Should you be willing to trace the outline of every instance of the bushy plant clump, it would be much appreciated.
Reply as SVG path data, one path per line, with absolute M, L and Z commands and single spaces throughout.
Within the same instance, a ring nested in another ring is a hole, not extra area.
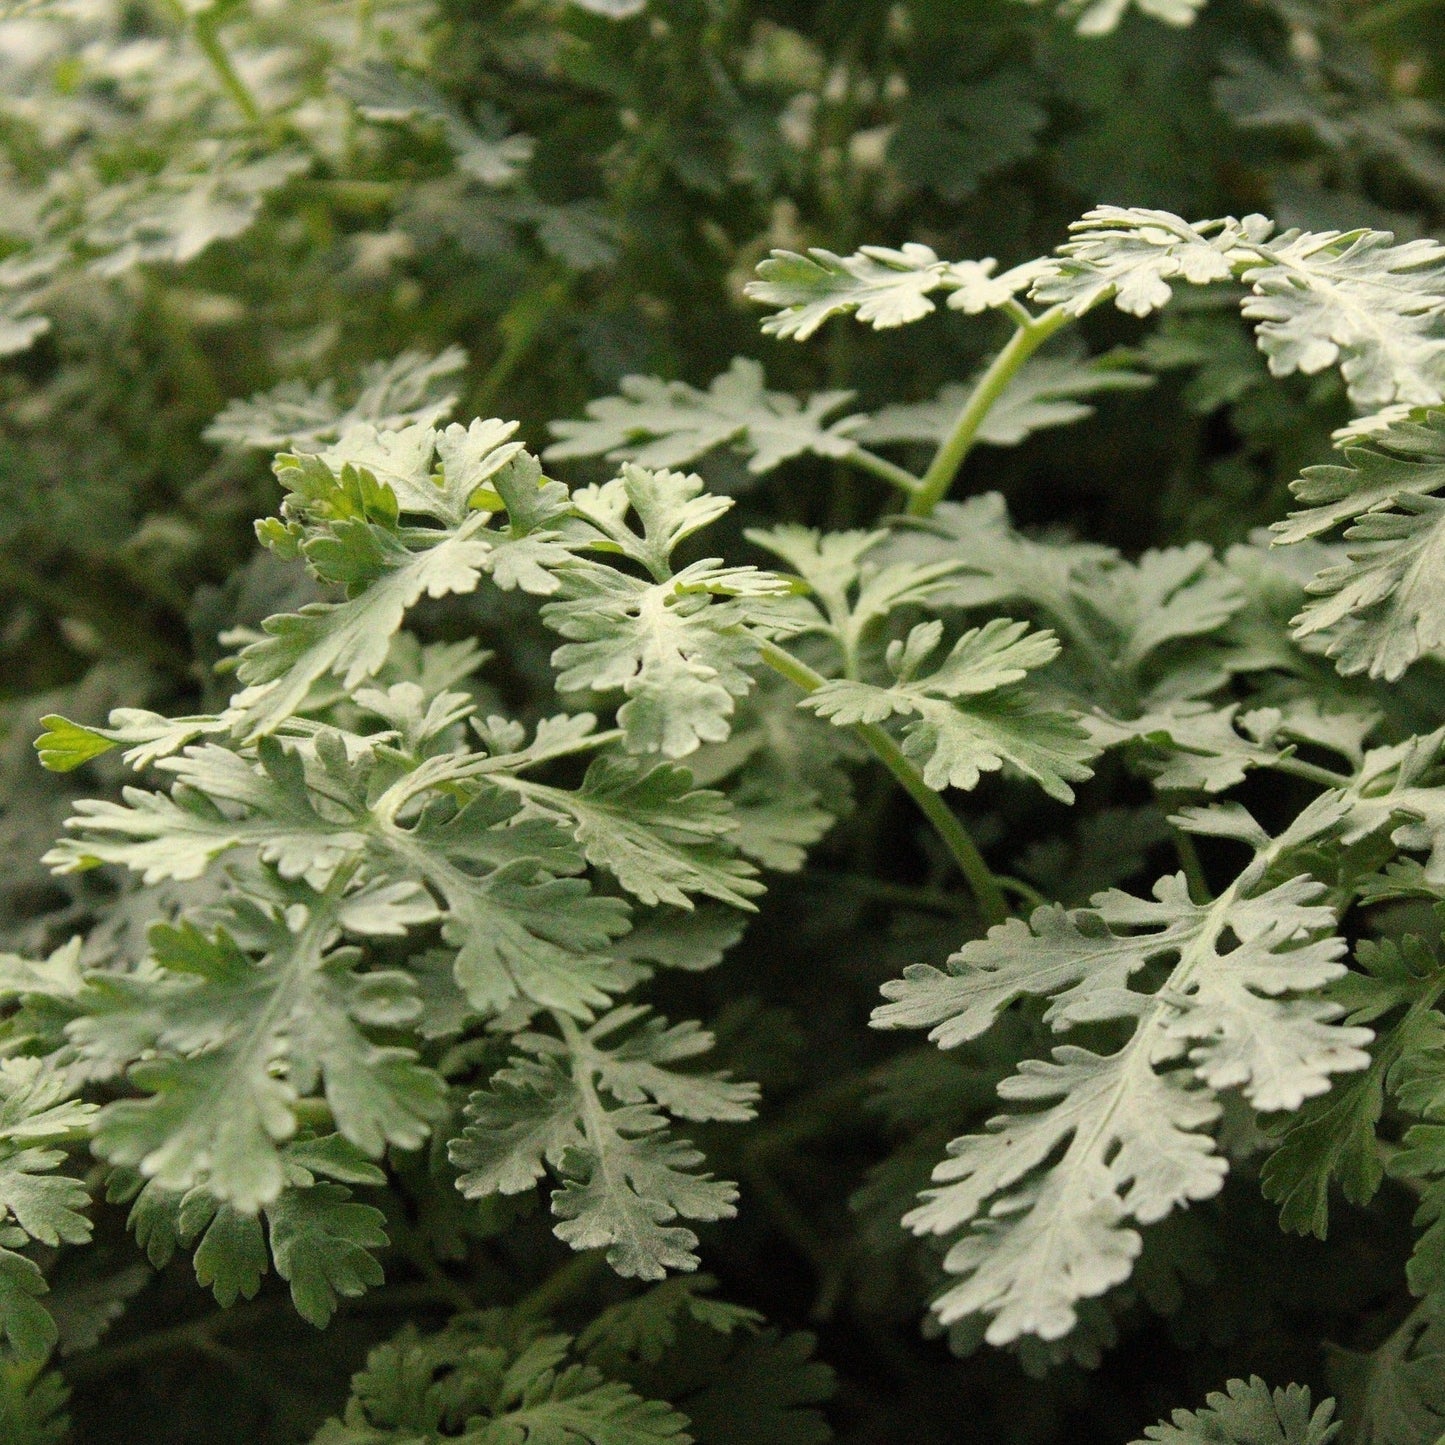
M 7 731 L 0 780 L 0 1440 L 254 1442 L 258 1445 L 785 1445 L 951 1441 L 1435 1445 L 1445 1438 L 1445 253 L 1445 48 L 1427 0 L 764 5 L 731 0 L 218 0 L 4 0 L 0 18 L 0 581 Z

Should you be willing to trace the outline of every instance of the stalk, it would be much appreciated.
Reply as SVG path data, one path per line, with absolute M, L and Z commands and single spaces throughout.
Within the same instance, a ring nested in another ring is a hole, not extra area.
M 864 447 L 856 446 L 842 460 L 874 475 L 900 490 L 905 496 L 912 498 L 917 494 L 921 484 L 920 479 L 911 472 Z
M 878 724 L 857 724 L 852 730 L 864 741 L 877 758 L 907 792 L 934 827 L 970 887 L 986 925 L 1002 922 L 1008 915 L 1002 889 L 961 820 L 929 786 L 892 737 Z M 815 692 L 827 679 L 771 641 L 759 641 L 763 659 L 772 668 L 807 693 Z
M 1026 361 L 1047 340 L 1074 319 L 1059 305 L 1034 318 L 1021 306 L 1013 306 L 1009 311 L 1019 325 L 1014 335 L 985 371 L 938 449 L 910 499 L 907 510 L 911 516 L 929 517 L 948 491 L 963 462 L 976 443 L 978 432 L 988 413 Z
M 191 29 L 198 47 L 205 56 L 222 87 L 249 124 L 258 124 L 263 118 L 263 112 L 254 94 L 240 74 L 219 37 L 219 15 L 217 10 L 207 10 L 196 16 L 192 22 Z
M 219 37 L 219 28 L 225 7 L 219 4 L 193 15 L 189 14 L 181 0 L 160 0 L 161 7 L 178 27 L 189 32 L 228 96 L 241 112 L 248 124 L 259 124 L 264 118 L 264 113 L 254 94 L 238 71 Z
M 1332 789 L 1347 789 L 1353 781 L 1352 777 L 1337 773 L 1329 769 L 1308 762 L 1291 755 L 1274 761 L 1268 765 L 1274 770 L 1304 779 Z

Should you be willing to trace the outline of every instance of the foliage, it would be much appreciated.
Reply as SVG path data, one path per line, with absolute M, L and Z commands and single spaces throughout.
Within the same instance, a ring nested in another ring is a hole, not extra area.
M 21 1 L 0 5 L 0 642 L 6 690 L 0 783 L 0 1429 L 5 1441 L 473 1442 L 477 1445 L 916 1445 L 964 1439 L 1435 1445 L 1445 1432 L 1445 669 L 1445 159 L 1445 56 L 1430 0 L 933 0 L 829 6 L 698 0 Z

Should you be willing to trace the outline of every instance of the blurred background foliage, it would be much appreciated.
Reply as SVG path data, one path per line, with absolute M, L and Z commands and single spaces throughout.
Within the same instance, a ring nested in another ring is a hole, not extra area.
M 95 922 L 91 950 L 132 946 L 138 920 L 104 877 L 52 878 L 38 863 L 76 795 L 119 784 L 102 763 L 67 780 L 39 773 L 29 743 L 42 712 L 98 721 L 115 704 L 188 712 L 219 697 L 220 634 L 304 599 L 304 581 L 257 556 L 250 522 L 275 504 L 264 441 L 330 427 L 341 414 L 517 417 L 530 444 L 635 373 L 704 385 L 738 355 L 759 358 L 776 390 L 855 392 L 860 407 L 915 401 L 970 375 L 1002 336 L 952 315 L 884 336 L 836 323 L 810 348 L 764 339 L 741 288 L 769 248 L 924 242 L 944 256 L 1015 263 L 1051 249 L 1086 207 L 1104 201 L 1204 217 L 1264 210 L 1283 225 L 1440 235 L 1445 208 L 1445 9 L 1435 0 L 1210 0 L 1187 26 L 1103 2 L 1071 12 L 1004 0 L 158 0 L 14 0 L 0 11 L 0 766 L 0 933 L 7 948 L 42 949 Z M 947 1057 L 881 1040 L 862 1026 L 880 980 L 958 943 L 954 903 L 904 801 L 863 779 L 855 807 L 802 872 L 782 881 L 723 970 L 674 980 L 668 1004 L 717 1018 L 727 1064 L 764 1085 L 764 1123 L 706 1141 L 718 1171 L 743 1181 L 741 1219 L 708 1232 L 704 1251 L 727 1296 L 818 1335 L 840 1380 L 832 1420 L 849 1443 L 1117 1441 L 1237 1372 L 1349 1389 L 1349 1355 L 1321 1356 L 1320 1338 L 1364 1350 L 1408 1242 L 1404 1199 L 1396 1254 L 1347 1219 L 1329 1248 L 1280 1236 L 1253 1179 L 1234 1179 L 1224 1200 L 1155 1232 L 1129 1299 L 1110 1299 L 1064 1359 L 990 1352 L 959 1361 L 917 1329 L 935 1264 L 894 1222 L 959 1117 L 987 1117 L 993 1079 L 1018 1050 L 1004 1038 Z M 1156 378 L 1151 393 L 1106 395 L 1079 425 L 973 455 L 960 491 L 999 490 L 1022 525 L 1078 531 L 1131 552 L 1200 536 L 1223 547 L 1281 512 L 1285 485 L 1349 415 L 1336 376 L 1271 381 L 1227 297 L 1208 296 L 1147 332 L 1115 313 L 1089 318 L 1088 345 Z M 56 1290 L 92 1321 L 138 1295 L 108 1342 L 72 1367 L 77 1440 L 290 1442 L 335 1409 L 366 1347 L 405 1318 L 380 1303 L 344 1314 L 323 1344 L 269 1294 L 217 1327 L 181 1270 L 138 1277 L 117 1210 L 85 1275 Z M 976 826 L 1051 895 L 1073 901 L 1140 866 L 1163 835 L 1141 785 L 1138 808 L 1068 820 L 1055 804 L 984 788 Z M 405 1284 L 440 1248 L 485 1304 L 545 1279 L 559 1252 L 535 1219 L 498 1240 L 423 1197 L 388 1272 Z M 763 518 L 855 526 L 878 514 L 878 494 L 818 457 L 757 479 L 725 452 L 701 464 L 712 485 L 739 495 L 729 541 Z M 549 707 L 548 643 L 494 594 L 422 612 L 430 637 L 478 635 L 500 655 L 488 677 L 521 716 Z M 817 1440 L 815 1417 L 781 1414 L 708 1437 L 764 1445 Z M 758 1399 L 788 1392 L 782 1359 L 759 1356 Z M 565 463 L 568 481 L 599 476 L 601 465 Z M 1097 788 L 1115 801 L 1131 786 L 1115 776 Z

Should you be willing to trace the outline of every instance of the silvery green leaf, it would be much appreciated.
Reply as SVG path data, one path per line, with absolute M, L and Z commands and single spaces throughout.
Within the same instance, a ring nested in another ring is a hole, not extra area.
M 311 166 L 308 157 L 282 150 L 253 160 L 242 147 L 205 139 L 178 155 L 159 175 L 138 177 L 105 190 L 93 201 L 86 230 L 87 243 L 103 252 L 91 265 L 98 274 L 111 278 L 137 265 L 153 263 L 182 264 L 198 256 L 215 241 L 233 239 L 251 227 L 268 196 Z
M 392 123 L 417 121 L 438 126 L 455 156 L 460 171 L 489 187 L 506 187 L 518 181 L 532 155 L 535 144 L 531 137 L 506 133 L 506 121 L 490 106 L 480 113 L 475 123 L 425 79 L 377 60 L 369 60 L 354 68 L 334 71 L 332 85 L 354 103 L 367 120 Z
M 363 369 L 349 404 L 338 399 L 336 385 L 329 379 L 312 388 L 299 381 L 285 381 L 246 400 L 231 401 L 206 430 L 205 437 L 212 442 L 270 450 L 316 450 L 360 422 L 370 423 L 381 431 L 395 431 L 411 425 L 434 427 L 450 415 L 458 399 L 447 383 L 467 365 L 467 354 L 455 345 L 436 355 L 408 350 L 390 360 L 371 363 Z
M 566 790 L 524 780 L 503 780 L 499 785 L 515 791 L 534 808 L 565 823 L 592 864 L 613 874 L 625 889 L 647 905 L 663 903 L 690 909 L 694 895 L 708 896 L 740 908 L 753 909 L 751 899 L 763 891 L 751 865 L 737 856 L 738 819 L 724 794 L 695 787 L 688 769 L 671 764 L 648 765 L 627 756 L 604 755 L 591 764 L 579 790 Z
M 953 955 L 947 973 L 920 963 L 884 991 L 890 1001 L 874 1014 L 879 1027 L 926 1027 L 945 1048 L 978 1037 L 1012 1001 L 1031 994 L 1051 999 L 1043 1017 L 1056 1031 L 1116 1019 L 1129 1027 L 1128 1041 L 1108 1055 L 1072 1045 L 1054 1049 L 1051 1060 L 1025 1060 L 999 1094 L 1035 1107 L 991 1120 L 988 1131 L 955 1140 L 909 1223 L 917 1232 L 956 1235 L 944 1268 L 960 1278 L 934 1304 L 943 1323 L 977 1314 L 991 1316 L 986 1337 L 999 1345 L 1026 1335 L 1055 1340 L 1073 1328 L 1079 1304 L 1128 1279 L 1142 1242 L 1135 1229 L 1220 1189 L 1228 1166 L 1207 1131 L 1219 1117 L 1218 1091 L 1237 1088 L 1260 1111 L 1291 1110 L 1329 1088 L 1332 1075 L 1368 1066 L 1370 1030 L 1339 1022 L 1343 1008 L 1312 994 L 1345 972 L 1333 911 L 1321 903 L 1325 887 L 1302 875 L 1266 888 L 1268 868 L 1323 830 L 1338 827 L 1343 805 L 1326 794 L 1319 806 L 1272 842 L 1238 807 L 1221 816 L 1232 836 L 1247 837 L 1259 848 L 1254 860 L 1214 902 L 1192 901 L 1182 874 L 1158 880 L 1151 901 L 1113 890 L 1096 895 L 1090 909 L 1038 908 L 1029 923 L 1010 919 Z M 1153 961 L 1168 962 L 1171 971 L 1161 985 L 1145 971 Z
M 1134 744 L 1155 787 L 1161 790 L 1202 790 L 1213 794 L 1242 782 L 1247 769 L 1268 766 L 1287 754 L 1272 742 L 1279 729 L 1279 719 L 1260 736 L 1246 735 L 1237 725 L 1238 703 L 1219 707 L 1201 701 L 1178 701 L 1135 718 L 1119 719 L 1099 714 L 1084 717 L 1083 723 L 1093 740 L 1103 748 Z
M 942 625 L 936 622 L 915 626 L 906 642 L 891 643 L 887 661 L 897 680 L 887 687 L 849 680 L 828 681 L 799 703 L 840 726 L 878 723 L 895 716 L 905 716 L 903 751 L 921 763 L 924 779 L 933 789 L 976 787 L 982 773 L 1009 764 L 1064 802 L 1074 798 L 1070 783 L 1092 776 L 1085 762 L 1098 751 L 1073 719 L 1046 706 L 1015 686 L 1029 671 L 1045 665 L 1057 655 L 1057 643 L 1050 633 L 1028 634 L 1026 624 L 997 619 L 961 635 L 943 661 L 926 674 L 922 669 L 942 639 Z
M 1445 412 L 1421 408 L 1373 433 L 1367 444 L 1345 444 L 1345 465 L 1310 467 L 1292 486 L 1295 496 L 1307 506 L 1273 528 L 1282 544 L 1297 544 L 1345 524 L 1343 558 L 1317 572 L 1305 588 L 1311 598 L 1293 620 L 1294 635 L 1301 640 L 1318 636 L 1344 675 L 1363 672 L 1394 682 L 1422 653 L 1434 650 L 1445 637 L 1445 599 L 1435 582 L 1441 545 L 1441 502 L 1435 495 L 1445 484 Z
M 1171 300 L 1175 282 L 1201 285 L 1231 280 L 1238 265 L 1254 256 L 1246 244 L 1265 238 L 1271 226 L 1258 217 L 1201 222 L 1195 226 L 1166 211 L 1100 206 L 1069 227 L 1075 238 L 1059 248 L 1051 268 L 1033 283 L 1030 294 L 1038 301 L 1065 306 L 1070 314 L 1080 316 L 1110 298 L 1122 310 L 1141 317 L 1160 309 Z
M 559 438 L 543 454 L 548 461 L 605 454 L 609 460 L 635 462 L 644 467 L 665 468 L 687 465 L 723 444 L 746 457 L 750 472 L 761 475 L 805 451 L 831 458 L 846 457 L 853 449 L 852 435 L 861 420 L 853 415 L 828 422 L 827 416 L 852 401 L 853 392 L 820 391 L 803 402 L 788 394 L 767 391 L 761 365 L 741 356 L 703 392 L 683 382 L 640 376 L 625 376 L 619 384 L 619 395 L 588 402 L 586 420 L 553 422 L 551 431 Z
M 1170 26 L 1181 27 L 1191 25 L 1207 0 L 1060 0 L 1055 11 L 1063 18 L 1072 19 L 1079 34 L 1092 37 L 1107 35 L 1115 31 L 1133 4 L 1137 4 L 1139 12 Z M 1030 4 L 1040 0 L 1029 0 Z
M 622 1276 L 659 1279 L 669 1270 L 696 1269 L 696 1236 L 675 1219 L 712 1220 L 732 1216 L 736 1188 L 695 1172 L 703 1156 L 689 1144 L 668 1137 L 666 1113 L 689 1119 L 740 1120 L 751 1117 L 756 1088 L 716 1075 L 688 1074 L 671 1067 L 710 1049 L 712 1038 L 691 1023 L 669 1027 L 636 1006 L 609 1013 L 584 1032 L 570 1032 L 564 1040 L 530 1033 L 517 1040 L 531 1057 L 518 1057 L 467 1103 L 468 1128 L 448 1146 L 452 1162 L 463 1171 L 457 1185 L 468 1198 L 525 1191 L 550 1171 L 562 1184 L 551 1196 L 557 1235 L 577 1249 L 606 1247 L 608 1263 Z
M 1334 1419 L 1335 1401 L 1327 1399 L 1312 1411 L 1309 1389 L 1295 1384 L 1271 1392 L 1263 1380 L 1254 1375 L 1248 1382 L 1238 1379 L 1229 1381 L 1226 1391 L 1210 1393 L 1205 1408 L 1198 1411 L 1174 1410 L 1170 1422 L 1146 1427 L 1145 1438 L 1134 1445 L 1205 1445 L 1326 1445 L 1339 1434 L 1344 1421 Z
M 89 1012 L 71 1027 L 81 1056 L 129 1069 L 143 1096 L 108 1103 L 96 1121 L 95 1148 L 114 1164 L 135 1168 L 162 1189 L 180 1193 L 201 1184 L 216 1200 L 250 1213 L 278 1198 L 287 1180 L 282 1146 L 295 1132 L 297 1099 L 320 1085 L 341 1134 L 368 1155 L 378 1156 L 388 1143 L 413 1149 L 425 1138 L 442 1099 L 441 1079 L 407 1048 L 373 1043 L 368 1031 L 413 1020 L 421 1009 L 410 977 L 397 971 L 357 972 L 358 950 L 333 948 L 337 931 L 325 897 L 294 883 L 284 893 L 296 902 L 283 917 L 269 916 L 252 903 L 239 903 L 230 915 L 238 928 L 257 937 L 259 958 L 252 957 L 223 928 L 210 935 L 191 925 L 158 926 L 152 931 L 153 966 L 132 977 L 93 975 Z
M 726 739 L 737 700 L 752 688 L 751 668 L 758 657 L 759 641 L 743 626 L 759 614 L 755 599 L 788 595 L 787 580 L 749 568 L 725 568 L 709 558 L 652 584 L 605 566 L 570 567 L 562 576 L 562 599 L 544 604 L 543 622 L 568 640 L 552 654 L 561 690 L 623 691 L 626 699 L 617 713 L 630 751 L 680 760 L 705 743 Z M 649 542 L 637 548 L 640 556 L 660 556 L 658 543 Z M 584 502 L 578 508 L 590 521 L 602 516 L 596 507 Z M 678 526 L 690 525 L 679 515 Z
M 1252 291 L 1241 306 L 1245 317 L 1255 322 L 1256 336 L 1274 375 L 1313 374 L 1338 363 L 1354 405 L 1367 412 L 1398 402 L 1421 404 L 1440 402 L 1445 384 L 1445 247 L 1427 239 L 1396 244 L 1392 233 L 1361 229 L 1349 232 L 1291 233 L 1276 238 L 1241 270 Z
M 761 324 L 765 334 L 805 341 L 833 315 L 856 311 L 858 320 L 881 330 L 918 320 L 936 310 L 929 294 L 942 287 L 949 265 L 927 246 L 909 242 L 900 249 L 866 245 L 851 257 L 843 257 L 821 248 L 811 248 L 806 256 L 779 249 L 758 266 L 759 279 L 747 284 L 746 293 L 755 301 L 782 308 Z

